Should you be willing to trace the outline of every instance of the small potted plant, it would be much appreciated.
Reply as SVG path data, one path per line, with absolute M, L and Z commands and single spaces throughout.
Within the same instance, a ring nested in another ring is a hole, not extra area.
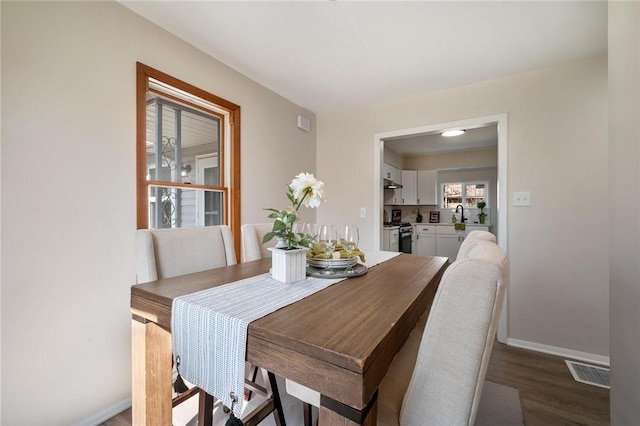
M 486 213 L 485 214 L 483 210 L 486 206 L 486 202 L 482 201 L 479 201 L 477 204 L 477 208 L 481 209 L 480 210 L 480 212 L 478 215 L 479 222 L 480 224 L 484 224 L 485 223 Z

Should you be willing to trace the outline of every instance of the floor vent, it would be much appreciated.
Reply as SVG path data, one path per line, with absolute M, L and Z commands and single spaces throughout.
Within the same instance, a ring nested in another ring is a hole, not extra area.
M 609 368 L 595 366 L 573 361 L 565 360 L 566 363 L 574 379 L 578 382 L 584 383 L 609 389 L 610 385 L 609 378 L 610 372 Z

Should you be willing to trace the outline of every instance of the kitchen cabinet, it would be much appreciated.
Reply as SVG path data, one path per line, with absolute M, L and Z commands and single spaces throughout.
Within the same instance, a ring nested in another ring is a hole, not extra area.
M 401 183 L 401 170 L 387 163 L 383 163 L 383 165 L 382 174 L 384 179 L 390 180 L 396 183 Z
M 401 183 L 403 187 L 401 192 L 401 196 L 399 204 L 406 205 L 437 205 L 437 170 L 401 170 Z
M 413 170 L 401 170 L 402 187 L 402 200 L 401 204 L 406 205 L 417 205 L 417 171 Z
M 467 225 L 465 231 L 456 231 L 454 225 L 438 225 L 436 232 L 436 255 L 439 256 L 448 257 L 450 262 L 454 262 L 456 260 L 459 249 L 467 234 L 474 230 L 488 230 L 488 226 L 471 226 Z
M 437 170 L 419 170 L 416 177 L 417 185 L 417 204 L 422 205 L 438 205 L 437 198 Z
M 383 246 L 381 250 L 399 252 L 399 227 L 392 227 L 388 228 L 383 228 Z
M 437 234 L 436 239 L 436 248 L 437 246 L 436 254 L 437 256 L 448 257 L 450 262 L 454 262 L 457 256 L 457 254 L 464 238 L 464 233 L 461 232 L 459 235 L 451 234 Z
M 382 173 L 385 180 L 393 182 L 397 184 L 402 184 L 402 175 L 401 170 L 397 168 L 386 163 L 383 163 L 383 169 Z M 396 189 L 384 189 L 384 205 L 398 205 L 402 203 L 402 191 L 401 187 Z
M 416 246 L 414 253 L 421 255 L 436 256 L 436 230 L 437 226 L 433 225 L 423 225 L 419 224 L 415 226 Z

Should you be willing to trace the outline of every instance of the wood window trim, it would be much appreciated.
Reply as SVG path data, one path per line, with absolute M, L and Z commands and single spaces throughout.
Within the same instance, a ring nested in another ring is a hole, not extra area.
M 137 62 L 136 67 L 136 181 L 137 229 L 148 229 L 148 186 L 167 186 L 167 182 L 146 181 L 146 96 L 149 78 L 156 79 L 214 104 L 226 111 L 229 115 L 230 150 L 224 154 L 228 156 L 231 169 L 229 175 L 230 180 L 226 186 L 229 192 L 225 192 L 229 206 L 225 210 L 225 222 L 231 229 L 233 235 L 234 247 L 237 259 L 240 259 L 240 232 L 241 202 L 240 179 L 240 131 L 241 121 L 240 106 L 141 63 Z M 187 185 L 179 183 L 169 183 L 170 187 L 179 187 L 198 188 L 198 185 Z M 225 170 L 226 164 L 221 164 L 221 177 L 226 174 Z M 226 214 L 230 209 L 231 215 Z

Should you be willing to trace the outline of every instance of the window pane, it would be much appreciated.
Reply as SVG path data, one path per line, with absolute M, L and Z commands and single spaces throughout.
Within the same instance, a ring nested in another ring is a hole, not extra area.
M 224 223 L 224 192 L 198 189 L 169 188 L 150 186 L 149 191 L 149 228 L 154 229 L 220 225 Z
M 156 180 L 168 182 L 193 182 L 191 173 L 196 156 L 209 155 L 220 155 L 220 119 L 216 116 L 207 114 L 172 101 L 166 100 L 154 94 L 148 94 L 147 109 L 146 141 L 148 180 Z M 217 175 L 216 185 L 220 185 L 221 179 Z M 216 168 L 218 173 L 222 168 Z
M 462 186 L 459 182 L 455 184 L 443 184 L 443 208 L 451 208 L 456 206 L 462 203 Z
M 466 207 L 471 207 L 475 208 L 478 202 L 482 201 L 486 201 L 486 188 L 484 184 L 465 184 L 466 203 Z

